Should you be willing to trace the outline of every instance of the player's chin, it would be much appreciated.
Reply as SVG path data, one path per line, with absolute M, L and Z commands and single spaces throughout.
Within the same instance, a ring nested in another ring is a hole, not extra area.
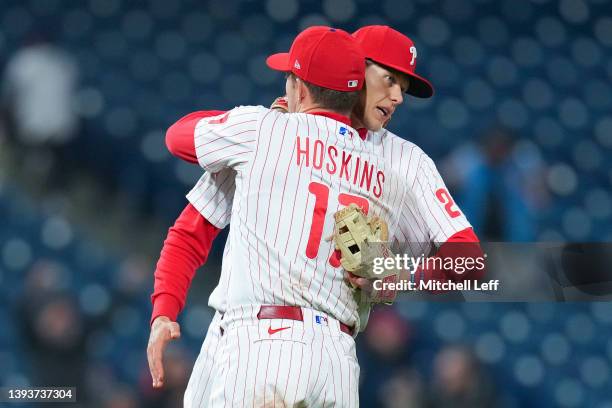
M 367 121 L 367 127 L 369 131 L 376 132 L 382 129 L 384 122 L 378 119 L 371 119 Z

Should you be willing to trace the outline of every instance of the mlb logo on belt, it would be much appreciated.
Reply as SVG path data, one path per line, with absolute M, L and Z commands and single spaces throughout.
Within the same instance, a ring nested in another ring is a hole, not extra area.
M 315 322 L 320 325 L 328 325 L 328 321 L 327 317 L 319 315 L 315 315 Z

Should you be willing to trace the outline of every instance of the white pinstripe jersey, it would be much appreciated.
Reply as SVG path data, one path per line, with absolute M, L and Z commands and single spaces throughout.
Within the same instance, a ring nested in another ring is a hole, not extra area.
M 189 201 L 213 224 L 222 229 L 233 219 L 224 257 L 221 281 L 211 296 L 209 304 L 222 312 L 228 304 L 288 304 L 309 307 L 325 312 L 350 325 L 357 323 L 357 307 L 351 290 L 343 281 L 343 272 L 330 257 L 333 252 L 332 243 L 324 240 L 333 232 L 333 214 L 342 206 L 352 202 L 368 205 L 370 214 L 376 214 L 387 220 L 392 239 L 405 251 L 418 255 L 431 249 L 423 246 L 443 241 L 456 232 L 470 225 L 457 209 L 431 159 L 417 146 L 386 131 L 369 134 L 363 142 L 354 129 L 327 117 L 303 114 L 283 114 L 260 107 L 239 107 L 226 114 L 201 120 L 196 128 L 195 143 L 199 163 L 208 171 L 188 195 Z

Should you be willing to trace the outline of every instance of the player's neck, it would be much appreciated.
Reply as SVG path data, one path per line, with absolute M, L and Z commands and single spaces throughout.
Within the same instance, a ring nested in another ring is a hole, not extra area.
M 365 124 L 355 115 L 353 113 L 350 117 L 353 128 L 358 129 L 362 128 L 366 128 Z

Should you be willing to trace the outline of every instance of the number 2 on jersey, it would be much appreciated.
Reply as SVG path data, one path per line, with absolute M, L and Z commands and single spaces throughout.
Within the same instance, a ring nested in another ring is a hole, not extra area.
M 315 203 L 313 211 L 313 215 L 309 237 L 306 249 L 306 256 L 312 260 L 317 256 L 322 236 L 323 228 L 328 207 L 329 187 L 324 184 L 312 181 L 309 185 L 309 192 L 315 196 Z M 368 200 L 362 197 L 349 194 L 342 193 L 338 195 L 338 201 L 340 205 L 347 206 L 354 203 L 361 207 L 366 215 L 369 210 L 369 204 Z M 340 262 L 333 252 L 329 260 L 330 264 L 335 267 L 340 266 Z
M 452 209 L 455 204 L 452 198 L 446 189 L 441 188 L 436 191 L 436 196 L 441 203 L 446 205 L 444 207 L 446 211 L 451 218 L 455 218 L 461 215 L 461 212 L 456 209 Z

